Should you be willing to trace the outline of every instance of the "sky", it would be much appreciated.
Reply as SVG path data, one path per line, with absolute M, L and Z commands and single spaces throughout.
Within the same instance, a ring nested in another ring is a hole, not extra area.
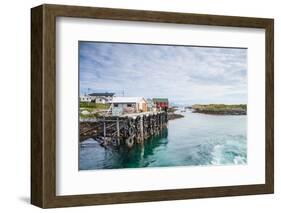
M 89 42 L 79 41 L 79 48 L 80 96 L 92 92 L 113 92 L 118 96 L 135 96 L 149 98 L 160 97 L 169 99 L 170 103 L 182 105 L 219 103 L 230 104 L 247 103 L 247 49 L 241 48 L 204 47 L 188 46 L 162 45 L 117 43 Z

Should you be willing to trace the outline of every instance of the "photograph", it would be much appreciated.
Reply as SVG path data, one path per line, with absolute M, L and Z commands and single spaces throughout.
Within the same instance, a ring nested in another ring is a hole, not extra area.
M 274 18 L 259 15 L 231 14 L 219 15 L 214 7 L 205 13 L 171 10 L 154 10 L 130 7 L 105 7 L 47 4 L 43 4 L 31 8 L 30 30 L 31 40 L 30 69 L 31 116 L 30 135 L 31 142 L 30 151 L 30 203 L 41 208 L 52 208 L 146 202 L 225 197 L 266 194 L 274 193 L 274 90 Z
M 113 169 L 130 168 L 163 167 L 185 166 L 240 165 L 247 164 L 247 48 L 194 46 L 154 44 L 142 44 L 84 41 L 79 41 L 79 170 Z

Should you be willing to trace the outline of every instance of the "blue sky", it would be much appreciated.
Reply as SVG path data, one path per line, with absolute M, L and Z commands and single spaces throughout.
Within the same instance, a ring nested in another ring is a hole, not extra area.
M 177 104 L 216 103 L 247 103 L 247 49 L 181 46 L 156 45 L 140 44 L 112 43 L 86 42 L 79 42 L 80 71 L 80 94 L 91 92 L 113 92 L 121 96 L 124 91 L 125 96 L 141 96 L 146 98 L 161 97 L 169 98 L 170 102 Z

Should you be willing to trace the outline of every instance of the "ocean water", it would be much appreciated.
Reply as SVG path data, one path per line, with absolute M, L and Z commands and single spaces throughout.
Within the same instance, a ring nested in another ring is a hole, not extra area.
M 186 117 L 169 121 L 168 127 L 161 132 L 161 134 L 150 138 L 143 144 L 135 144 L 131 150 L 125 146 L 114 149 L 106 149 L 100 146 L 98 143 L 91 139 L 86 140 L 79 144 L 79 170 L 107 169 L 130 168 L 158 167 L 181 166 L 201 166 L 222 165 L 247 164 L 247 116 L 243 115 L 239 116 L 223 115 L 211 115 L 189 112 L 181 113 Z

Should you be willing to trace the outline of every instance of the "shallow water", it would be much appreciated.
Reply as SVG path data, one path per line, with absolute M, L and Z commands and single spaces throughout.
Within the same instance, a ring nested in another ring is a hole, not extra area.
M 143 144 L 134 145 L 132 149 L 122 146 L 118 149 L 106 149 L 102 147 L 92 139 L 88 139 L 80 144 L 79 170 L 104 169 L 129 168 L 156 167 L 179 166 L 229 165 L 234 164 L 247 164 L 247 116 L 243 115 L 239 116 L 223 115 L 211 115 L 196 113 L 192 113 L 188 111 L 182 114 L 186 117 L 169 121 L 167 129 L 163 130 L 160 135 L 150 138 Z

